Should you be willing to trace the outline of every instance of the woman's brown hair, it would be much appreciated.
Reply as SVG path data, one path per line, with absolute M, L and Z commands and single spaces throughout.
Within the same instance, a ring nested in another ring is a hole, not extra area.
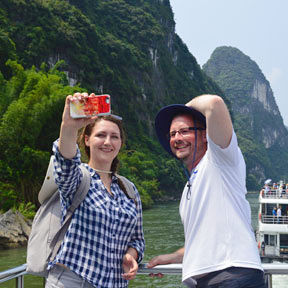
M 85 126 L 82 132 L 78 138 L 78 143 L 81 148 L 82 146 L 84 150 L 86 155 L 87 155 L 88 159 L 90 159 L 90 147 L 86 146 L 85 141 L 85 136 L 90 136 L 94 127 L 96 123 L 102 120 L 110 121 L 116 124 L 118 127 L 120 131 L 121 145 L 121 147 L 123 147 L 125 143 L 125 135 L 123 127 L 122 122 L 121 120 L 111 115 L 106 115 L 102 116 L 98 116 L 95 122 Z M 116 174 L 119 165 L 119 161 L 117 157 L 117 155 L 113 160 L 111 166 L 111 171 Z

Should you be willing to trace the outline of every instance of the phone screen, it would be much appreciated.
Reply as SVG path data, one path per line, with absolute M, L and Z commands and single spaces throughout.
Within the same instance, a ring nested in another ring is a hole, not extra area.
M 70 114 L 72 118 L 78 118 L 89 117 L 99 115 L 107 115 L 111 113 L 111 106 L 110 95 L 95 95 L 82 99 L 84 100 L 76 100 L 72 102 L 70 102 Z

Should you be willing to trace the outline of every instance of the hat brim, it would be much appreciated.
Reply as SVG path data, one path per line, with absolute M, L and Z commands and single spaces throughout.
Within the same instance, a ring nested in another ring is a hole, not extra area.
M 203 123 L 205 128 L 206 128 L 206 119 L 204 115 L 200 112 L 194 109 L 183 104 L 174 104 L 163 107 L 160 111 L 159 111 L 155 119 L 155 127 L 157 136 L 160 143 L 165 150 L 171 155 L 175 157 L 175 156 L 171 150 L 170 146 L 170 142 L 167 136 L 170 130 L 171 123 L 174 117 L 179 114 L 187 114 L 191 115 L 194 119 L 199 121 Z

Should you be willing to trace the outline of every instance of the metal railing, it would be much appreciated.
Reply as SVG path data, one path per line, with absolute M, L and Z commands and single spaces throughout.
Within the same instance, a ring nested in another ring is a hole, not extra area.
M 157 274 L 159 273 L 173 275 L 180 275 L 182 272 L 182 264 L 177 264 L 159 265 L 153 268 L 147 268 L 147 264 L 145 263 L 139 265 L 138 274 L 143 275 L 148 275 L 151 273 Z M 12 279 L 15 279 L 16 282 L 15 285 L 16 288 L 24 288 L 24 275 L 27 275 L 26 268 L 26 264 L 22 265 L 2 272 L 0 272 L 0 283 L 3 283 Z M 280 263 L 263 263 L 262 265 L 265 271 L 265 275 L 267 283 L 267 288 L 272 288 L 272 275 L 288 275 L 288 264 Z M 43 286 L 44 288 L 44 283 Z
M 261 222 L 265 224 L 288 224 L 288 216 L 282 216 L 276 217 L 278 216 L 265 215 L 261 215 Z
M 26 275 L 27 274 L 26 269 L 27 264 L 23 264 L 23 265 L 15 267 L 11 269 L 1 272 L 0 273 L 0 283 L 3 283 L 10 280 L 15 279 L 16 283 L 16 286 L 14 287 L 20 288 L 24 288 L 24 275 Z
M 262 198 L 275 199 L 288 199 L 288 192 L 287 194 L 286 190 L 271 190 L 267 192 L 266 193 L 263 189 L 261 192 L 261 194 Z

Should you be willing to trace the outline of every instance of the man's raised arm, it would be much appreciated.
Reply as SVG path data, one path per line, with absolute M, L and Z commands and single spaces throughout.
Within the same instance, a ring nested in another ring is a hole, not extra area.
M 213 142 L 218 145 L 222 148 L 225 148 L 229 146 L 232 136 L 232 132 L 233 128 L 231 119 L 230 114 L 225 103 L 221 97 L 216 95 L 203 95 L 195 97 L 185 105 L 195 109 L 202 113 L 206 118 L 207 133 Z

